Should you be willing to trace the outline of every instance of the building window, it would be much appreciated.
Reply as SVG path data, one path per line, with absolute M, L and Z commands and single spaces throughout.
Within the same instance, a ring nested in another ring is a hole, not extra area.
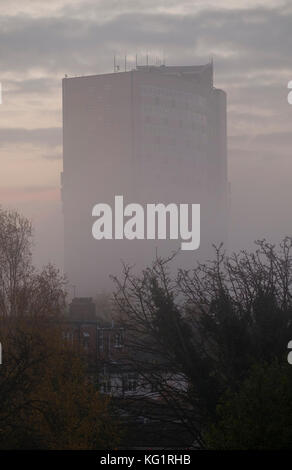
M 126 392 L 136 392 L 137 390 L 138 383 L 136 374 L 128 374 L 123 380 L 123 391 Z
M 114 336 L 114 346 L 115 348 L 119 348 L 123 347 L 123 334 L 121 333 L 116 333 Z
M 99 331 L 99 350 L 102 351 L 103 351 L 104 347 L 104 340 L 103 331 L 101 331 L 103 330 Z
M 90 350 L 89 349 L 89 343 L 90 337 L 89 333 L 85 332 L 83 332 L 83 346 L 86 351 Z
M 65 331 L 64 333 L 63 331 L 63 336 L 64 340 L 70 344 L 73 344 L 74 340 L 74 335 L 73 331 Z
M 132 379 L 129 379 L 128 382 L 128 391 L 133 391 L 134 393 L 137 389 L 137 384 L 136 380 Z
M 110 378 L 103 378 L 100 383 L 100 388 L 101 392 L 107 394 L 105 393 L 110 393 L 112 389 L 111 381 Z

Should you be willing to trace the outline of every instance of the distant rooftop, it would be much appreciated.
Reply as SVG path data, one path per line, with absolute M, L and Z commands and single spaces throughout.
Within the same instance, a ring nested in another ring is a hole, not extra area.
M 208 62 L 210 63 L 199 65 L 173 66 L 161 65 L 138 65 L 134 68 L 123 71 L 119 66 L 115 66 L 115 71 L 111 73 L 98 74 L 94 75 L 69 77 L 65 74 L 65 79 L 72 78 L 91 78 L 95 76 L 119 74 L 125 73 L 142 72 L 146 72 L 163 74 L 168 76 L 177 77 L 182 77 L 188 79 L 195 79 L 199 82 L 208 84 L 213 86 L 213 62 Z

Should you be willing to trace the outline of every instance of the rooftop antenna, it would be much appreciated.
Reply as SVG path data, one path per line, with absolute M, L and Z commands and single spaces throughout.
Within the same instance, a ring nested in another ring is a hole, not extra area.
M 127 69 L 127 56 L 125 53 L 125 73 Z
M 138 56 L 137 53 L 135 58 L 136 64 L 136 70 L 138 66 Z
M 212 79 L 211 77 L 212 83 L 212 87 L 213 85 L 213 76 L 214 72 L 213 61 L 213 56 L 210 56 L 210 62 L 212 73 Z
M 71 285 L 71 286 L 73 289 L 73 298 L 76 298 L 76 285 Z
M 114 72 L 118 72 L 120 70 L 120 66 L 118 65 L 117 64 L 116 55 L 114 55 Z
M 146 64 L 148 68 L 149 62 L 148 52 L 146 55 Z

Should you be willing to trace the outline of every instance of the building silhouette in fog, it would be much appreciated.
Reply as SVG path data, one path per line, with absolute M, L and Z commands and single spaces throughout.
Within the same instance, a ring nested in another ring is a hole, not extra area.
M 211 243 L 226 242 L 228 221 L 228 198 L 226 124 L 226 93 L 213 87 L 213 63 L 204 65 L 190 66 L 139 66 L 133 71 L 63 79 L 63 158 L 62 193 L 64 220 L 65 254 L 65 271 L 71 283 L 76 285 L 81 295 L 92 295 L 98 291 L 111 289 L 109 275 L 119 273 L 122 260 L 139 268 L 150 264 L 157 250 L 163 256 L 178 248 L 180 241 L 146 240 L 94 240 L 92 236 L 92 207 L 101 202 L 113 206 L 115 195 L 124 195 L 125 205 L 132 202 L 141 204 L 154 203 L 201 203 L 201 247 L 195 253 L 185 252 L 178 256 L 178 265 L 188 267 L 194 258 L 211 256 Z

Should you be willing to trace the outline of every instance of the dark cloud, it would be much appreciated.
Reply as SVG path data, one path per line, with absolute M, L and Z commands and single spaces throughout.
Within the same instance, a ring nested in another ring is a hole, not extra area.
M 292 13 L 280 7 L 276 9 L 260 7 L 248 10 L 211 9 L 188 15 L 149 12 L 133 13 L 117 13 L 113 18 L 102 21 L 66 16 L 55 18 L 31 18 L 27 16 L 17 16 L 13 18 L 2 18 L 0 25 L 1 30 L 0 34 L 1 68 L 19 71 L 41 66 L 50 71 L 76 73 L 86 73 L 100 70 L 111 63 L 108 54 L 114 50 L 121 53 L 126 50 L 135 54 L 137 50 L 144 50 L 164 48 L 170 61 L 183 63 L 191 58 L 195 61 L 207 58 L 211 54 L 218 58 L 217 73 L 223 75 L 231 72 L 245 75 L 250 71 L 267 71 L 290 66 L 290 53 L 292 46 L 292 37 L 290 33 L 292 18 Z

